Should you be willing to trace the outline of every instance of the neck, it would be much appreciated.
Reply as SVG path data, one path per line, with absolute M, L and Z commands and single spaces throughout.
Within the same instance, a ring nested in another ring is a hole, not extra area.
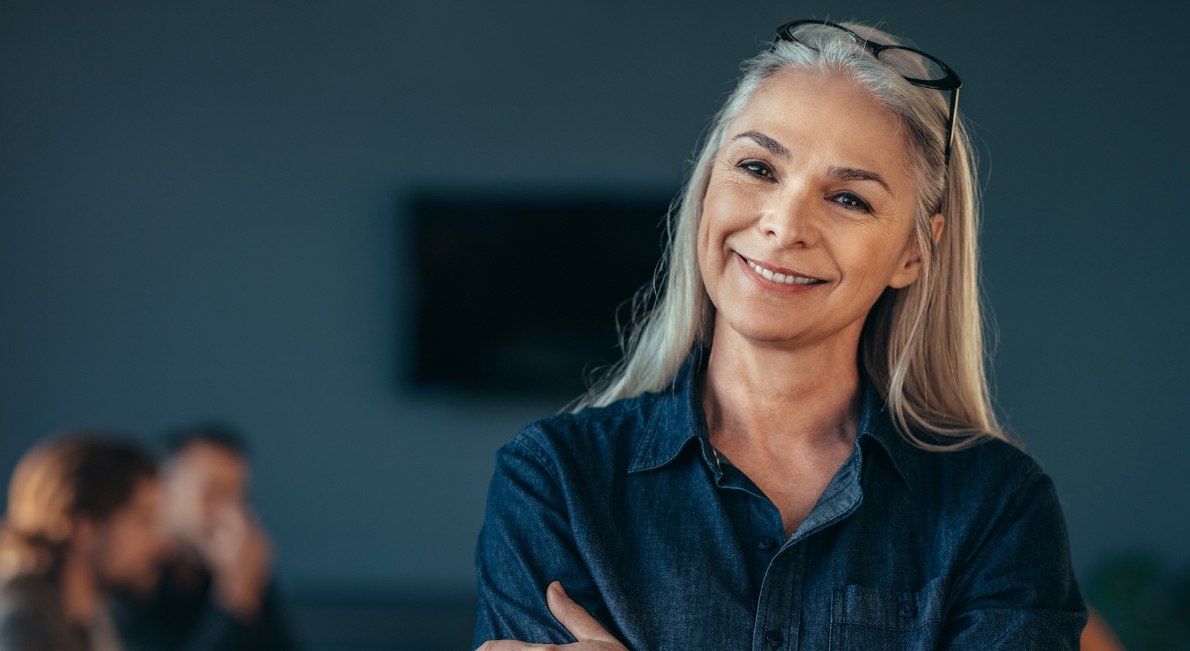
M 61 571 L 62 593 L 67 618 L 72 622 L 86 626 L 94 620 L 104 600 L 95 576 L 91 569 L 79 555 L 70 552 L 64 560 Z
M 716 328 L 705 378 L 703 401 L 713 442 L 733 440 L 764 448 L 817 447 L 851 443 L 854 439 L 861 397 L 857 357 L 858 341 L 848 346 L 813 346 L 801 348 L 770 346 L 749 341 L 737 335 Z

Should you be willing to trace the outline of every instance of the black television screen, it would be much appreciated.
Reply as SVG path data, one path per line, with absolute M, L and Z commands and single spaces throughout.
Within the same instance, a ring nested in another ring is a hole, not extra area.
M 630 302 L 637 291 L 650 283 L 661 255 L 669 195 L 542 195 L 530 196 L 421 193 L 410 201 L 408 214 L 412 225 L 413 294 L 410 380 L 417 387 L 469 393 L 549 398 L 572 398 L 584 390 L 589 372 L 619 360 L 617 320 L 626 321 L 631 317 Z

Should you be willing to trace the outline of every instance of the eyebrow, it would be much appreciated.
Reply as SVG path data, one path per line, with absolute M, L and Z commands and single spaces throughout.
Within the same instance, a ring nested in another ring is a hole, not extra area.
M 878 173 L 860 168 L 844 167 L 832 167 L 828 172 L 828 177 L 835 180 L 844 181 L 868 181 L 878 183 L 889 195 L 895 196 L 890 186 Z M 790 150 L 770 136 L 754 130 L 748 130 L 733 137 L 733 141 L 745 138 L 752 140 L 774 155 L 786 160 L 792 157 Z
M 790 151 L 783 145 L 774 139 L 762 133 L 750 130 L 740 133 L 733 138 L 733 141 L 745 138 L 751 139 L 774 155 L 786 160 L 791 157 Z
M 859 168 L 843 167 L 832 167 L 828 172 L 828 177 L 832 179 L 843 181 L 869 181 L 874 182 L 883 187 L 888 194 L 895 196 L 888 183 L 877 173 Z

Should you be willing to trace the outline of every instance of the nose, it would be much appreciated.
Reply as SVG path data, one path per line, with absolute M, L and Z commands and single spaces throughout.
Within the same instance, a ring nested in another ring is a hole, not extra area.
M 766 240 L 781 249 L 796 248 L 809 248 L 816 244 L 819 237 L 818 206 L 809 192 L 795 185 L 791 185 L 782 191 L 772 193 L 760 206 L 760 213 L 756 226 Z

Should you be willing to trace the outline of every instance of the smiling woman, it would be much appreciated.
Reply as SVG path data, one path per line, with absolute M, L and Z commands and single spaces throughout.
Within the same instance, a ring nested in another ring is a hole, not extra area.
M 655 306 L 631 333 L 624 360 L 569 413 L 533 423 L 500 451 L 477 555 L 480 601 L 475 642 L 487 649 L 520 649 L 543 643 L 614 649 L 907 648 L 1075 648 L 1087 615 L 1071 569 L 1064 523 L 1052 483 L 1003 433 L 993 417 L 985 375 L 977 278 L 977 189 L 968 139 L 956 112 L 959 77 L 933 56 L 897 45 L 891 36 L 863 26 L 797 21 L 780 27 L 774 46 L 748 62 L 741 82 L 716 118 L 673 217 L 665 281 Z
M 723 335 L 797 345 L 836 346 L 835 358 L 853 356 L 866 315 L 885 288 L 904 288 L 917 280 L 922 262 L 912 238 L 915 215 L 914 184 L 895 117 L 859 86 L 843 77 L 788 71 L 773 77 L 729 125 L 729 139 L 714 163 L 704 198 L 698 245 L 699 269 Z M 941 235 L 942 215 L 932 216 L 933 231 Z

